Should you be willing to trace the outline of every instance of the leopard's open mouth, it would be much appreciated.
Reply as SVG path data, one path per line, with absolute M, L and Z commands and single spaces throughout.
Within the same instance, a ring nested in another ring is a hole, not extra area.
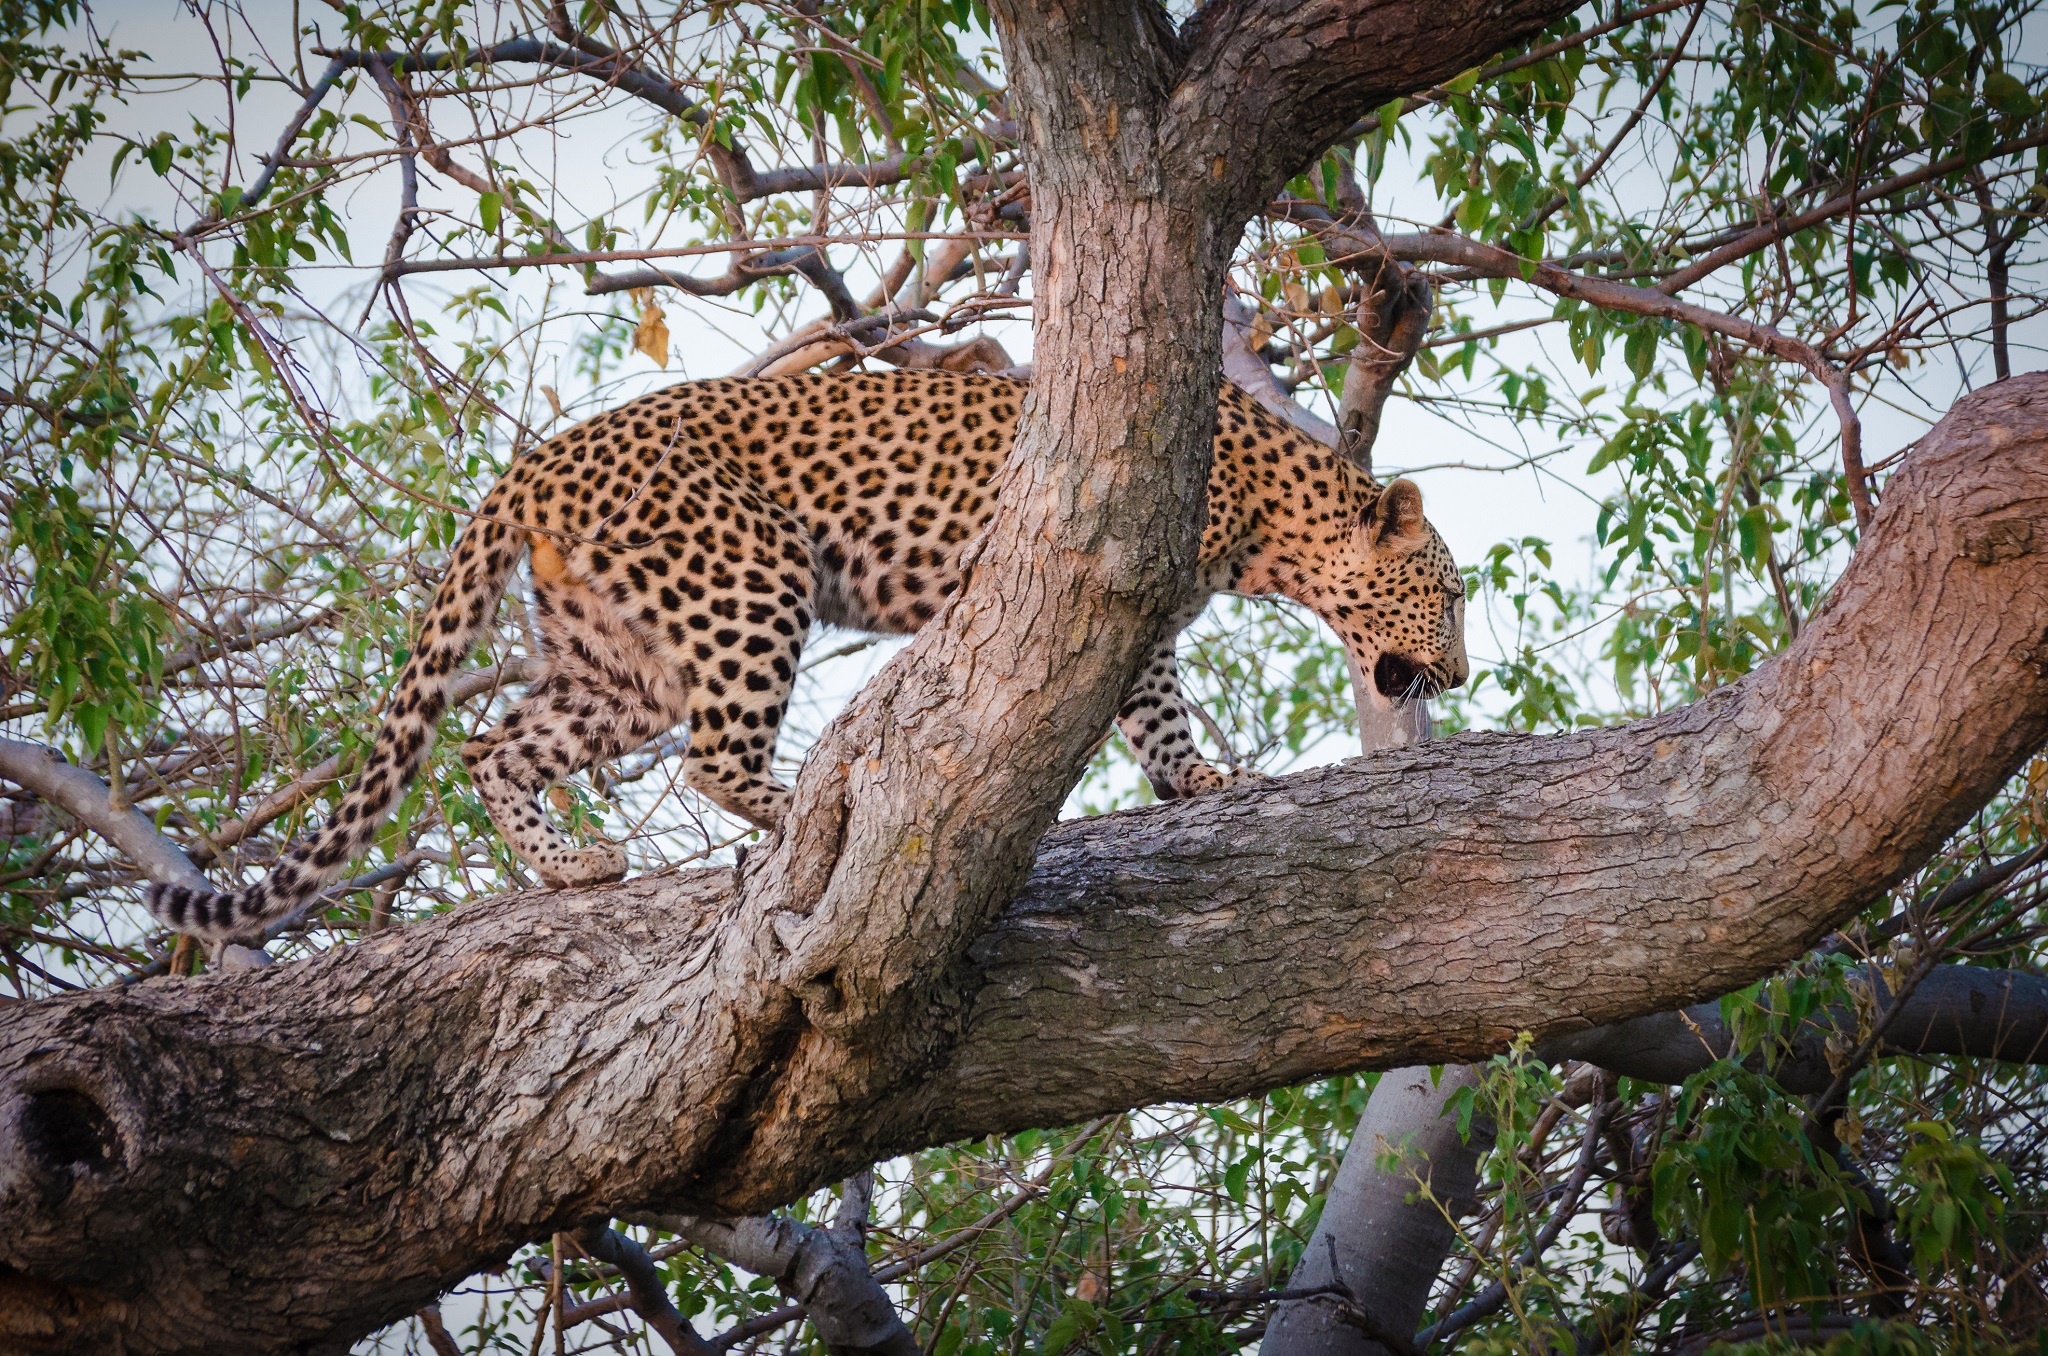
M 1373 667 L 1373 682 L 1380 695 L 1398 704 L 1420 699 L 1433 698 L 1453 685 L 1447 664 L 1423 665 L 1408 657 L 1392 653 L 1383 653 Z

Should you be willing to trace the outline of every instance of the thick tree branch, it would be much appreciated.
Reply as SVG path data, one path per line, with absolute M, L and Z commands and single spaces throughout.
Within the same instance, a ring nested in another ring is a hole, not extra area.
M 1449 0 L 1427 5 L 1349 0 L 1217 0 L 1196 10 L 1181 41 L 1186 55 L 1171 102 L 1173 120 L 1168 136 L 1178 168 L 1214 182 L 1226 215 L 1250 215 L 1340 136 L 1364 111 L 1453 77 L 1576 8 L 1570 0 Z
M 1877 1050 L 1881 1054 L 1923 1057 L 1950 1055 L 2030 1063 L 2048 1062 L 2048 980 L 2029 972 L 1954 965 L 1934 970 L 1905 998 Z M 1731 1053 L 1734 1041 L 1716 1000 L 1677 1011 L 1653 1014 L 1549 1041 L 1539 1051 L 1546 1057 L 1580 1059 L 1628 1076 L 1675 1084 Z M 1805 1027 L 1793 1045 L 1763 1066 L 1772 1078 L 1792 1094 L 1816 1094 L 1829 1087 L 1835 1075 L 1826 1053 L 1830 1037 L 1856 1035 L 1857 1023 L 1853 1012 L 1829 1011 Z M 1883 977 L 1873 970 L 1864 973 L 1880 1006 L 1892 1001 Z
M 1662 13 L 1694 4 L 1698 0 L 1658 0 L 1547 43 L 1537 45 L 1513 57 L 1490 63 L 1478 69 L 1477 83 L 1484 84 L 1506 74 L 1538 64 L 1569 50 L 1587 45 L 1608 34 Z M 1448 90 L 1439 87 L 1423 94 L 1409 96 L 1402 101 L 1400 117 L 1451 97 Z M 1378 131 L 1383 125 L 1380 115 L 1376 113 L 1353 124 L 1336 139 L 1340 143 L 1349 143 Z

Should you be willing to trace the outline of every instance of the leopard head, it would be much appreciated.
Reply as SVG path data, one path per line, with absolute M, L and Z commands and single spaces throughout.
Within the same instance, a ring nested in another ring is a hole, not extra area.
M 1327 545 L 1325 558 L 1314 573 L 1312 608 L 1337 632 L 1347 648 L 1360 700 L 1383 710 L 1405 710 L 1414 702 L 1463 685 L 1470 674 L 1464 639 L 1465 585 L 1450 552 L 1424 514 L 1421 490 L 1411 481 L 1398 478 L 1382 489 L 1368 482 L 1357 517 Z

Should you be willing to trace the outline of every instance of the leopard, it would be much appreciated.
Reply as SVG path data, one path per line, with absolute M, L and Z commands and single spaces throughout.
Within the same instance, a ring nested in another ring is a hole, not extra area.
M 802 653 L 816 623 L 884 635 L 917 632 L 953 603 L 962 583 L 962 555 L 993 516 L 1028 385 L 999 375 L 906 369 L 701 380 L 662 388 L 567 428 L 515 456 L 457 538 L 356 780 L 321 827 L 284 850 L 261 881 L 224 892 L 159 883 L 145 897 L 152 914 L 175 930 L 217 942 L 253 934 L 302 912 L 361 854 L 428 757 L 460 669 L 488 630 L 524 556 L 539 644 L 538 672 L 499 723 L 461 745 L 460 759 L 496 830 L 546 887 L 561 889 L 619 880 L 629 868 L 623 847 L 607 841 L 578 845 L 541 808 L 549 788 L 687 724 L 682 776 L 688 788 L 764 832 L 780 826 L 793 794 L 771 767 Z M 1167 801 L 1216 792 L 1235 780 L 1202 756 L 1179 679 L 1175 638 L 1218 593 L 1293 599 L 1327 624 L 1345 646 L 1360 699 L 1391 705 L 1434 696 L 1466 682 L 1463 578 L 1409 478 L 1384 483 L 1226 381 L 1218 397 L 1196 578 L 1114 719 L 1156 796 Z

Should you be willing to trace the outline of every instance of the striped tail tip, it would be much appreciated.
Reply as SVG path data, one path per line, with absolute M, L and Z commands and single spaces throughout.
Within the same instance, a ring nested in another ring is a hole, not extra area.
M 236 907 L 246 891 L 221 892 L 180 885 L 153 883 L 145 889 L 145 904 L 152 916 L 176 930 L 209 940 L 226 940 L 248 929 L 247 911 Z

